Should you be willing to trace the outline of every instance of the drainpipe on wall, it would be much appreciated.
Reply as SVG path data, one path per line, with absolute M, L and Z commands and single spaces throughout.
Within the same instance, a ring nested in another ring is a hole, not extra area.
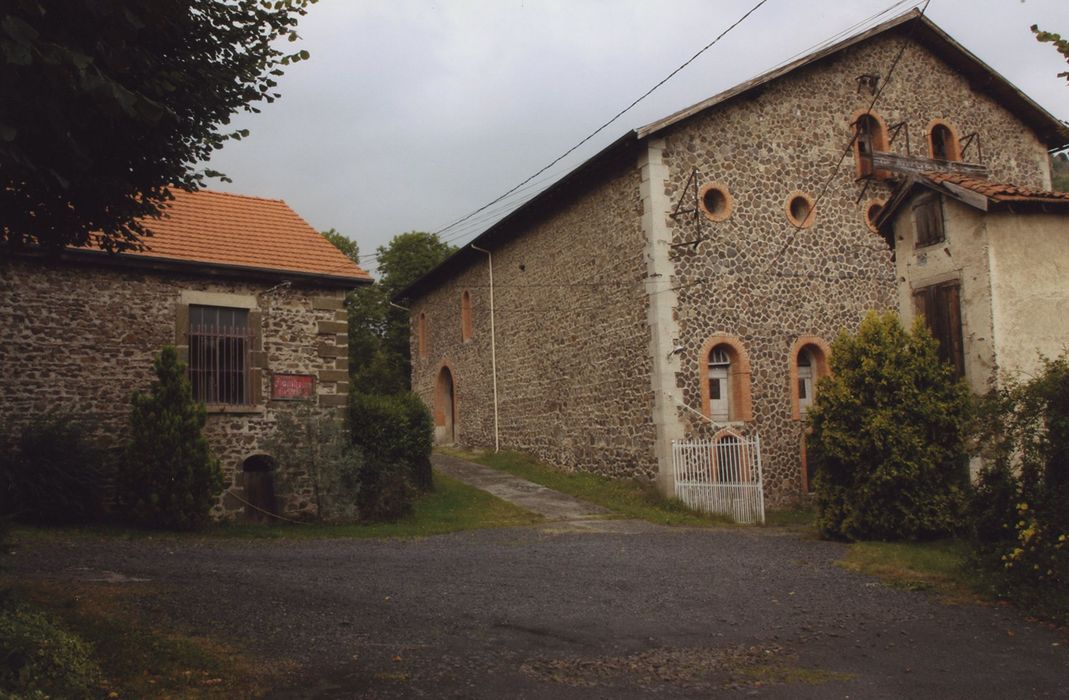
M 489 280 L 490 320 L 491 342 L 491 352 L 494 422 L 494 451 L 499 452 L 499 430 L 498 397 L 496 363 L 496 345 L 494 299 L 494 289 L 493 278 L 492 255 L 490 251 L 471 244 L 472 249 L 487 254 L 488 258 Z

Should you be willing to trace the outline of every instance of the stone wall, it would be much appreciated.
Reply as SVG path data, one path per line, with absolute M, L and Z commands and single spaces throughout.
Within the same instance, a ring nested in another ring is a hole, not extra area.
M 176 323 L 183 292 L 235 295 L 254 299 L 260 314 L 264 370 L 260 376 L 262 401 L 258 405 L 210 412 L 205 432 L 215 456 L 220 460 L 226 488 L 242 497 L 244 485 L 242 465 L 247 457 L 262 450 L 264 438 L 273 431 L 277 414 L 297 408 L 294 402 L 269 399 L 272 372 L 315 374 L 318 406 L 336 413 L 344 408 L 348 391 L 346 318 L 342 291 L 294 286 L 272 289 L 272 283 L 226 281 L 218 278 L 29 260 L 0 261 L 0 422 L 15 428 L 51 411 L 69 412 L 93 427 L 97 441 L 112 447 L 122 443 L 127 428 L 131 391 L 147 388 L 153 378 L 152 362 L 163 345 L 176 345 Z M 314 512 L 309 481 L 297 478 L 298 487 L 283 509 L 290 513 Z M 243 503 L 225 494 L 212 512 L 215 518 L 234 518 L 244 511 Z
M 514 233 L 512 241 L 494 249 L 502 447 L 528 451 L 553 464 L 614 474 L 664 475 L 666 450 L 657 448 L 653 417 L 655 395 L 684 405 L 674 408 L 675 427 L 662 419 L 662 436 L 708 437 L 725 426 L 702 421 L 702 367 L 710 338 L 721 336 L 736 344 L 750 362 L 748 410 L 732 427 L 739 432 L 761 434 L 767 501 L 774 505 L 796 500 L 803 492 L 803 423 L 795 406 L 793 358 L 802 341 L 826 348 L 841 331 L 854 331 L 867 311 L 894 308 L 896 283 L 890 247 L 868 224 L 867 209 L 886 200 L 892 185 L 887 179 L 859 180 L 851 145 L 853 122 L 869 108 L 874 95 L 859 86 L 857 76 L 876 73 L 886 85 L 873 111 L 889 128 L 904 122 L 889 150 L 911 155 L 928 157 L 928 131 L 937 119 L 963 138 L 977 134 L 963 159 L 986 164 L 993 179 L 1044 189 L 1050 183 L 1045 147 L 1026 126 L 919 44 L 908 44 L 890 81 L 886 75 L 905 39 L 893 32 L 813 64 L 659 132 L 642 144 L 657 154 L 648 178 L 667 171 L 662 196 L 643 197 L 642 161 L 637 155 L 628 172 L 602 179 L 600 186 L 572 188 L 573 201 Z M 413 302 L 414 332 L 421 313 L 426 318 L 426 356 L 420 360 L 417 333 L 413 339 L 413 387 L 434 408 L 437 376 L 447 366 L 455 377 L 458 441 L 470 446 L 493 446 L 493 416 L 486 265 L 453 271 L 448 281 Z M 670 216 L 671 210 L 652 212 L 653 223 L 643 219 L 642 204 L 696 206 L 688 180 L 697 169 L 696 189 L 716 182 L 727 191 L 731 213 Z M 801 229 L 788 222 L 788 199 L 798 193 L 815 202 L 814 218 Z M 470 290 L 475 310 L 475 336 L 465 343 L 461 336 L 461 294 Z M 671 314 L 649 305 L 654 293 L 675 299 Z M 653 348 L 671 347 L 662 371 L 654 371 Z M 651 277 L 661 266 L 664 236 L 670 245 L 668 274 Z
M 573 201 L 565 203 L 514 240 L 493 249 L 500 440 L 503 448 L 526 451 L 555 466 L 618 475 L 654 476 L 652 401 L 642 253 L 645 243 L 640 224 L 641 206 L 637 171 L 614 175 Z M 416 301 L 412 309 L 413 386 L 431 408 L 436 409 L 436 382 L 443 365 L 450 368 L 455 382 L 457 439 L 463 445 L 485 448 L 494 446 L 488 262 L 483 259 Z M 472 300 L 473 336 L 465 343 L 461 335 L 461 296 L 466 289 Z M 426 317 L 426 358 L 419 355 L 418 329 L 420 313 Z
M 752 420 L 735 426 L 741 432 L 760 432 L 767 500 L 774 505 L 796 499 L 802 490 L 801 421 L 792 418 L 791 349 L 804 335 L 832 342 L 841 331 L 853 331 L 868 310 L 896 307 L 894 267 L 888 245 L 866 225 L 865 210 L 871 201 L 885 202 L 891 186 L 887 180 L 858 181 L 850 145 L 853 120 L 870 106 L 872 94 L 858 88 L 857 75 L 878 74 L 883 82 L 903 40 L 891 34 L 848 50 L 831 59 L 800 69 L 754 93 L 712 109 L 672 128 L 666 138 L 664 158 L 672 173 L 665 191 L 673 201 L 679 198 L 695 168 L 698 187 L 714 181 L 727 189 L 733 201 L 731 215 L 719 222 L 704 216 L 669 219 L 674 244 L 698 241 L 695 245 L 676 247 L 675 263 L 682 362 L 677 378 L 688 407 L 701 411 L 700 362 L 706 339 L 718 334 L 738 339 L 751 360 Z M 928 156 L 927 129 L 934 118 L 947 121 L 963 136 L 977 132 L 992 179 L 1040 188 L 1050 183 L 1044 147 L 1021 122 L 989 99 L 971 89 L 967 81 L 919 45 L 908 46 L 873 110 L 890 126 L 905 121 L 912 155 Z M 797 228 L 787 220 L 787 200 L 795 191 L 807 194 L 816 201 L 815 218 L 809 228 Z M 684 410 L 679 411 L 690 435 L 708 435 L 717 429 Z M 887 150 L 905 154 L 907 141 L 903 130 Z M 977 161 L 975 142 L 964 160 Z

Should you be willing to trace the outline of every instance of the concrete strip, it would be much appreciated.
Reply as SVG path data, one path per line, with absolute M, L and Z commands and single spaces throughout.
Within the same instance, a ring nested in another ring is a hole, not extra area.
M 492 468 L 447 455 L 434 454 L 431 459 L 433 466 L 442 472 L 467 484 L 488 492 L 497 497 L 554 521 L 573 521 L 610 516 L 612 511 Z

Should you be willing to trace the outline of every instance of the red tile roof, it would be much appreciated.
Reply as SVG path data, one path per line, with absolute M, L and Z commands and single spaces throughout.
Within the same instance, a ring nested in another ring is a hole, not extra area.
M 956 173 L 933 172 L 923 174 L 927 179 L 936 184 L 950 183 L 967 189 L 987 197 L 993 201 L 1010 203 L 1017 202 L 1069 204 L 1069 193 L 1063 192 L 1034 190 L 1005 183 L 996 183 Z
M 162 219 L 146 219 L 143 223 L 154 235 L 143 239 L 145 251 L 125 253 L 129 255 L 310 274 L 371 281 L 369 275 L 316 231 L 283 201 L 204 190 L 191 193 L 172 189 L 174 200 L 167 203 Z

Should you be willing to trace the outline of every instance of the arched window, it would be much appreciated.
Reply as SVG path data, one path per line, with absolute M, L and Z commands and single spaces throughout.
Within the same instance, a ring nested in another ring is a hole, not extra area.
M 821 338 L 807 336 L 799 339 L 792 348 L 790 369 L 792 416 L 794 420 L 802 420 L 815 400 L 818 380 L 829 374 L 827 359 L 830 354 L 830 348 Z
M 935 120 L 930 124 L 928 135 L 930 158 L 947 161 L 961 161 L 960 143 L 955 128 L 948 123 L 940 120 Z
M 888 151 L 887 131 L 883 120 L 873 112 L 860 112 L 853 123 L 855 136 L 854 145 L 857 177 L 874 176 L 880 177 L 881 173 L 874 171 L 872 159 L 875 152 Z
M 472 327 L 472 305 L 470 292 L 466 290 L 462 293 L 461 300 L 461 325 L 462 341 L 465 342 L 471 340 L 473 334 Z
M 418 317 L 417 330 L 417 340 L 418 354 L 420 358 L 426 358 L 427 354 L 427 321 L 425 312 L 421 312 Z
M 701 390 L 702 394 L 702 413 L 714 422 L 728 422 L 752 420 L 749 360 L 740 342 L 736 339 L 724 336 L 715 336 L 706 342 L 700 358 Z

